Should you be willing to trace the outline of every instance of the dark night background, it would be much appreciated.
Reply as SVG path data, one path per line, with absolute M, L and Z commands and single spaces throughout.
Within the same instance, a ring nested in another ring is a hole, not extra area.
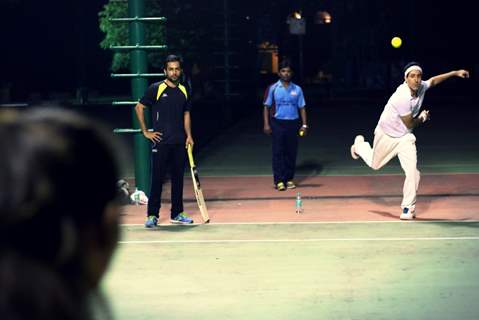
M 57 267 L 62 266 L 60 253 L 44 282 L 54 279 L 42 299 L 22 306 L 35 305 L 42 315 L 58 305 L 67 310 L 84 302 L 94 302 L 83 311 L 107 319 L 149 318 L 232 319 L 304 319 L 479 319 L 478 294 L 478 205 L 479 143 L 477 95 L 479 91 L 478 2 L 473 0 L 146 0 L 165 4 L 167 46 L 178 48 L 181 41 L 170 30 L 197 32 L 195 45 L 183 45 L 182 49 L 166 51 L 185 56 L 184 72 L 192 84 L 192 129 L 200 175 L 219 179 L 202 180 L 213 226 L 203 228 L 196 217 L 193 227 L 171 228 L 168 224 L 169 196 L 165 186 L 159 232 L 145 234 L 134 226 L 143 221 L 144 206 L 131 206 L 121 211 L 123 242 L 105 282 L 84 301 L 62 296 L 68 287 Z M 134 115 L 131 105 L 112 105 L 113 100 L 132 100 L 130 79 L 111 77 L 112 52 L 99 47 L 104 35 L 100 30 L 98 14 L 109 0 L 0 0 L 0 111 L 12 109 L 28 112 L 35 107 L 60 105 L 104 121 L 110 129 L 131 129 Z M 451 78 L 427 93 L 423 107 L 431 110 L 431 120 L 417 129 L 418 162 L 426 187 L 418 193 L 418 224 L 390 224 L 382 230 L 379 224 L 400 217 L 399 206 L 401 163 L 395 158 L 381 171 L 373 171 L 360 160 L 351 159 L 350 147 L 359 133 L 372 143 L 374 130 L 386 101 L 403 80 L 402 66 L 413 60 L 423 64 L 423 79 L 453 70 L 469 69 L 471 79 Z M 291 58 L 295 73 L 293 81 L 303 87 L 307 107 L 308 133 L 300 142 L 295 180 L 300 188 L 277 195 L 271 176 L 271 139 L 263 131 L 263 91 L 278 78 L 273 69 L 275 58 Z M 125 162 L 122 174 L 130 183 L 130 191 L 143 188 L 134 164 L 146 167 L 150 148 L 138 148 L 138 140 L 148 147 L 150 143 L 139 133 L 116 134 L 125 145 L 118 156 Z M 286 18 L 299 9 L 307 22 L 304 38 L 290 34 Z M 29 278 L 19 281 L 13 272 L 0 305 L 9 310 L 9 291 L 20 295 Z M 1 242 L 3 277 L 16 254 Z M 14 238 L 31 242 L 28 232 L 33 223 L 21 216 L 17 225 L 23 232 Z M 36 268 L 32 275 L 42 274 L 45 262 L 19 254 L 19 267 L 24 260 Z M 292 218 L 295 201 L 297 192 L 302 192 L 306 214 Z M 193 195 L 184 193 L 185 211 L 198 212 Z M 73 225 L 67 215 L 44 231 Z M 331 13 L 331 24 L 317 23 L 318 11 Z M 90 200 L 90 190 L 80 190 L 75 180 L 70 182 L 85 199 L 82 209 Z M 108 242 L 101 241 L 92 257 L 94 265 Z M 399 49 L 392 48 L 390 40 L 399 35 L 404 43 Z M 12 297 L 22 302 L 42 291 L 34 289 L 32 294 Z M 91 184 L 95 183 L 99 167 L 91 169 Z M 303 73 L 299 62 L 300 42 L 303 46 Z M 30 213 L 32 203 L 26 203 L 18 211 Z M 82 244 L 73 235 L 75 254 Z M 225 46 L 225 19 L 230 42 Z M 90 240 L 86 249 L 97 248 Z M 152 66 L 148 72 L 161 72 Z
M 243 52 L 254 48 L 263 40 L 278 43 L 280 56 L 289 56 L 297 62 L 297 37 L 288 34 L 286 16 L 295 9 L 301 9 L 307 20 L 307 32 L 304 39 L 304 67 L 306 78 L 322 68 L 333 75 L 333 87 L 381 89 L 382 83 L 365 83 L 367 76 L 374 77 L 374 73 L 389 62 L 403 63 L 413 59 L 424 63 L 425 76 L 455 68 L 469 68 L 474 76 L 478 64 L 476 44 L 477 18 L 471 1 L 310 1 L 249 1 L 230 1 L 232 16 L 232 31 L 238 31 L 241 38 L 234 45 Z M 78 87 L 86 87 L 95 94 L 124 94 L 129 88 L 125 80 L 114 80 L 109 77 L 110 51 L 98 48 L 103 36 L 98 27 L 98 13 L 107 1 L 35 1 L 3 0 L 0 6 L 2 38 L 1 87 L 10 87 L 10 101 L 26 101 L 36 95 L 46 98 L 55 92 L 73 95 Z M 206 11 L 204 1 L 186 1 L 195 17 L 208 26 L 215 20 L 221 25 L 223 1 L 210 1 Z M 251 81 L 258 68 L 256 56 L 249 54 L 244 64 L 249 68 L 239 71 L 240 81 Z M 312 20 L 314 13 L 319 10 L 325 10 L 331 13 L 333 21 L 331 25 L 315 25 Z M 204 63 L 211 64 L 214 49 L 209 38 L 205 40 L 206 49 L 201 52 Z M 394 49 L 388 44 L 393 35 L 400 35 L 405 43 L 400 49 Z M 188 27 L 177 15 L 167 27 Z M 400 80 L 395 78 L 393 84 Z

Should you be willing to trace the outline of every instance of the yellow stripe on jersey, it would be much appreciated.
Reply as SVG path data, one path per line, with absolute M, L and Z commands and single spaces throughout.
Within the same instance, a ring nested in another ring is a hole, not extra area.
M 156 100 L 160 100 L 159 99 L 166 88 L 168 87 L 166 83 L 164 82 L 162 82 L 159 86 L 158 88 Z M 186 88 L 182 84 L 178 84 L 178 87 L 184 95 L 187 100 L 188 98 L 188 96 Z
M 164 91 L 167 87 L 167 84 L 163 82 L 158 86 L 157 97 L 156 95 L 156 100 L 160 100 L 159 99 Z
M 182 92 L 185 96 L 186 99 L 188 99 L 188 96 L 186 88 L 182 84 L 178 84 L 178 87 Z

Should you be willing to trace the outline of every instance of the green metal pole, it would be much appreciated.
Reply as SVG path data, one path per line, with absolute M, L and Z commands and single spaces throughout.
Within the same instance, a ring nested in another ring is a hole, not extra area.
M 148 193 L 150 189 L 150 153 L 148 140 L 140 133 L 134 133 L 134 140 L 135 166 L 135 183 L 138 188 Z M 143 49 L 133 49 L 130 54 L 130 70 L 132 74 L 147 73 L 147 52 Z M 144 22 L 140 20 L 130 21 L 129 32 L 130 45 L 144 45 L 145 35 L 144 26 Z M 148 86 L 148 82 L 146 78 L 142 77 L 136 77 L 131 80 L 132 99 L 136 101 L 142 97 Z M 145 7 L 144 0 L 128 0 L 128 13 L 130 18 L 139 18 L 144 17 Z M 134 109 L 132 109 L 133 128 L 137 129 L 140 128 Z M 145 119 L 149 128 L 150 116 L 149 109 L 145 109 Z

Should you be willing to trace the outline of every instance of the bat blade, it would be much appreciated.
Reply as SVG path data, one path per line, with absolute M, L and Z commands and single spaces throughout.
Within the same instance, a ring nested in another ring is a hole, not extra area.
M 191 145 L 188 145 L 187 149 L 190 167 L 191 174 L 193 182 L 195 197 L 204 223 L 209 223 L 210 219 L 208 213 L 207 207 L 204 198 L 199 178 L 198 171 L 194 162 Z

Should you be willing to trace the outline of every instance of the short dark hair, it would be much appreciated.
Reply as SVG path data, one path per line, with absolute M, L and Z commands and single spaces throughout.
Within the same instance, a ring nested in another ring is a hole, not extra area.
M 183 61 L 181 57 L 173 54 L 171 54 L 167 56 L 164 63 L 164 69 L 166 69 L 169 62 L 179 62 L 180 66 L 181 67 L 182 67 Z
M 422 70 L 422 67 L 420 63 L 415 61 L 412 61 L 408 63 L 404 66 L 403 71 L 403 72 L 407 72 L 405 71 L 412 66 L 419 66 Z
M 292 64 L 290 60 L 289 59 L 286 59 L 282 60 L 279 64 L 279 70 L 283 69 L 284 68 L 290 68 L 292 71 Z
M 75 112 L 43 106 L 23 114 L 11 111 L 7 114 L 0 112 L 0 204 L 0 282 L 2 286 L 0 293 L 0 319 L 91 319 L 89 307 L 93 276 L 88 266 L 88 255 L 84 254 L 85 248 L 91 248 L 86 240 L 95 242 L 104 252 L 104 257 L 108 261 L 117 242 L 119 227 L 117 221 L 109 221 L 106 207 L 117 199 L 116 184 L 119 171 L 115 138 L 107 127 Z M 35 280 L 34 290 L 29 289 Z M 96 232 L 89 240 L 92 231 Z M 100 300 L 100 307 L 105 307 Z

